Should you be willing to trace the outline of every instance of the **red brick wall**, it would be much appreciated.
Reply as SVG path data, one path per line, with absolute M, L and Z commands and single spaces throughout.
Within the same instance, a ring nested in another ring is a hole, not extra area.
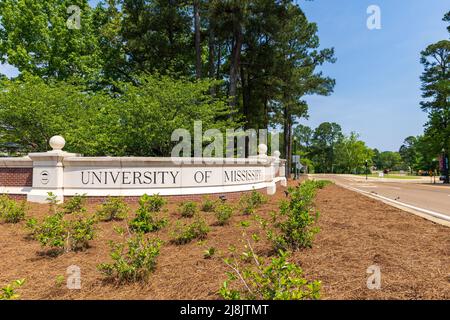
M 202 201 L 206 197 L 213 199 L 218 199 L 221 195 L 225 196 L 228 201 L 234 201 L 240 199 L 241 196 L 247 193 L 251 193 L 253 191 L 243 191 L 239 192 L 217 193 L 212 194 L 182 195 L 166 196 L 162 196 L 168 200 L 176 202 L 178 201 L 182 202 L 183 201 Z M 104 201 L 107 197 L 99 196 L 94 197 L 88 197 L 87 200 L 88 203 L 100 203 Z M 129 203 L 133 203 L 138 202 L 140 197 L 136 196 L 130 196 L 126 197 L 123 197 L 124 201 Z M 255 190 L 267 196 L 266 188 Z M 63 200 L 68 201 L 71 197 L 66 195 Z M 280 182 L 276 182 L 277 188 L 282 187 Z
M 32 187 L 32 180 L 33 168 L 0 168 L 0 186 L 21 187 Z

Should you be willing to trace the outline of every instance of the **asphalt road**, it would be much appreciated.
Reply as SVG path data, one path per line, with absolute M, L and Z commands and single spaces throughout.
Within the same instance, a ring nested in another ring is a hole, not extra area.
M 337 183 L 362 191 L 369 192 L 373 194 L 381 196 L 422 209 L 428 210 L 450 216 L 450 186 L 441 184 L 433 184 L 429 183 L 429 178 L 420 181 L 410 180 L 398 180 L 384 179 L 381 181 L 377 178 L 369 178 L 369 180 L 365 180 L 365 177 L 342 175 L 310 175 L 314 177 L 331 180 Z

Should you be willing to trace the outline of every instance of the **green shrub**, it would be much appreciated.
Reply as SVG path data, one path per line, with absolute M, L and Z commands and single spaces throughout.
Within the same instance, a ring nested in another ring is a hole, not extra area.
M 257 207 L 258 207 L 266 203 L 267 203 L 268 200 L 266 196 L 265 196 L 261 193 L 255 190 L 252 190 L 250 197 L 251 202 Z
M 166 203 L 166 200 L 158 195 L 151 196 L 143 195 L 139 201 L 139 207 L 136 213 L 136 217 L 129 223 L 131 229 L 136 232 L 142 232 L 144 233 L 153 232 L 161 229 L 167 225 L 167 220 L 159 217 L 158 213 Z
M 70 220 L 64 220 L 64 212 L 58 212 L 57 214 L 47 216 L 40 224 L 36 219 L 31 219 L 27 221 L 27 227 L 30 231 L 33 238 L 40 242 L 42 246 L 62 250 L 66 252 L 83 250 L 89 248 L 89 241 L 94 238 L 94 230 L 95 218 L 86 218 L 79 213 Z
M 16 300 L 20 298 L 20 295 L 16 293 L 16 290 L 20 287 L 25 283 L 25 279 L 20 279 L 22 280 L 16 280 L 4 287 L 0 289 L 0 300 Z
M 152 212 L 160 212 L 162 209 L 167 203 L 167 202 L 163 197 L 158 194 L 155 194 L 150 196 L 146 194 L 145 194 L 140 198 L 139 202 L 141 207 L 145 207 L 145 210 Z
M 129 239 L 124 243 L 110 243 L 111 249 L 111 257 L 114 263 L 104 263 L 99 265 L 98 268 L 101 272 L 109 278 L 121 282 L 128 282 L 147 281 L 151 273 L 155 270 L 156 264 L 156 259 L 159 255 L 162 242 L 161 240 L 157 239 L 146 240 L 142 234 L 138 234 Z
M 239 201 L 240 206 L 244 215 L 249 215 L 254 214 L 257 208 L 267 202 L 267 197 L 255 190 L 251 190 L 253 191 L 249 194 L 246 194 L 241 197 Z
M 78 213 L 85 212 L 86 210 L 85 205 L 87 198 L 86 194 L 78 195 L 77 193 L 75 196 L 71 197 L 68 201 L 64 203 L 63 208 L 64 213 L 67 214 Z
M 123 220 L 127 218 L 129 209 L 128 205 L 124 202 L 123 198 L 108 197 L 100 206 L 96 213 L 100 220 L 104 221 Z
M 320 299 L 320 281 L 309 282 L 304 278 L 302 269 L 296 265 L 287 261 L 288 254 L 280 251 L 280 256 L 272 259 L 270 263 L 266 264 L 261 258 L 253 254 L 250 259 L 243 258 L 253 264 L 243 266 L 239 263 L 244 259 L 225 259 L 225 263 L 230 267 L 231 271 L 227 273 L 228 279 L 223 284 L 218 293 L 225 299 L 230 300 L 299 300 Z M 234 285 L 236 281 L 240 281 L 240 285 Z M 234 288 L 229 288 L 232 284 Z
M 216 251 L 217 250 L 213 247 L 211 247 L 207 249 L 204 252 L 204 259 L 211 259 L 214 255 Z
M 193 217 L 199 211 L 196 203 L 191 201 L 189 201 L 181 204 L 180 205 L 179 210 L 183 218 L 184 217 Z
M 48 202 L 49 206 L 49 212 L 50 214 L 54 214 L 57 212 L 59 200 L 57 200 L 57 196 L 51 192 L 48 192 L 47 195 L 46 201 Z
M 276 250 L 286 250 L 291 249 L 295 250 L 300 248 L 311 247 L 314 236 L 320 230 L 315 225 L 318 219 L 319 213 L 314 210 L 313 202 L 318 186 L 314 181 L 308 180 L 294 189 L 289 189 L 290 200 L 282 202 L 280 206 L 280 213 L 272 216 L 274 229 L 268 229 L 268 237 L 272 242 Z
M 216 201 L 212 200 L 208 198 L 204 198 L 204 200 L 202 204 L 201 210 L 204 212 L 213 212 L 216 205 Z
M 68 247 L 71 251 L 75 251 L 87 249 L 89 246 L 89 240 L 93 240 L 94 236 L 94 229 L 95 219 L 91 217 L 92 218 L 83 218 L 79 215 L 75 220 L 69 221 L 67 229 L 69 234 L 67 238 Z
M 222 204 L 218 204 L 215 208 L 215 215 L 217 220 L 217 224 L 222 226 L 228 223 L 233 213 L 233 207 L 225 203 L 220 203 Z
M 177 244 L 185 244 L 190 242 L 195 239 L 201 240 L 206 238 L 208 231 L 209 233 L 209 228 L 204 219 L 197 215 L 194 221 L 190 224 L 184 225 L 178 222 L 175 229 L 173 233 L 173 238 L 174 236 L 173 242 Z
M 7 223 L 17 223 L 21 221 L 25 218 L 26 204 L 25 200 L 18 202 L 10 198 L 6 195 L 2 195 L 0 198 L 0 219 Z
M 321 189 L 322 189 L 328 185 L 332 184 L 334 182 L 327 180 L 313 180 L 316 186 L 316 188 Z

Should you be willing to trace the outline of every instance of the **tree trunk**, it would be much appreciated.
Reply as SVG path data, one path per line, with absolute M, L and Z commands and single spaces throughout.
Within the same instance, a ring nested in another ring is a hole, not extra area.
M 292 147 L 291 121 L 290 116 L 288 113 L 288 109 L 285 105 L 284 110 L 284 145 L 286 164 L 286 178 L 290 178 L 291 173 L 292 159 L 291 151 Z
M 240 61 L 241 51 L 243 39 L 242 28 L 241 23 L 237 21 L 234 24 L 234 28 L 233 45 L 231 54 L 230 73 L 230 85 L 229 89 L 230 105 L 231 109 L 234 110 L 237 104 L 237 87 L 238 77 L 240 65 Z
M 215 38 L 212 20 L 210 16 L 209 20 L 208 41 L 209 52 L 208 63 L 208 75 L 210 79 L 214 79 L 215 77 Z M 211 95 L 214 96 L 216 95 L 216 87 L 212 86 L 210 90 Z
M 219 42 L 218 45 L 217 57 L 216 74 L 216 79 L 220 79 L 221 60 L 222 59 L 221 52 L 222 48 Z
M 209 76 L 212 80 L 215 76 L 215 39 L 214 32 L 212 24 L 212 22 L 210 19 L 209 25 L 208 38 L 209 56 L 208 60 L 209 72 Z
M 198 0 L 194 0 L 193 4 L 194 6 L 194 19 L 195 39 L 196 61 L 196 76 L 199 80 L 202 76 L 202 70 L 201 49 L 201 45 L 200 24 L 199 2 Z
M 246 73 L 243 66 L 241 64 L 240 68 L 242 92 L 243 114 L 246 121 L 245 128 L 247 129 L 254 128 L 253 123 L 251 117 L 250 110 L 251 106 L 250 97 L 251 90 L 248 77 L 248 72 L 246 75 Z

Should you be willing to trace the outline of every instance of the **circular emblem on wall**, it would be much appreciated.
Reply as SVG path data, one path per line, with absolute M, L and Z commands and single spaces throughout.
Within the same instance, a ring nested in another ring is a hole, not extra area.
M 41 177 L 41 183 L 45 185 L 48 184 L 49 180 L 49 173 L 46 171 L 42 171 L 40 175 Z

